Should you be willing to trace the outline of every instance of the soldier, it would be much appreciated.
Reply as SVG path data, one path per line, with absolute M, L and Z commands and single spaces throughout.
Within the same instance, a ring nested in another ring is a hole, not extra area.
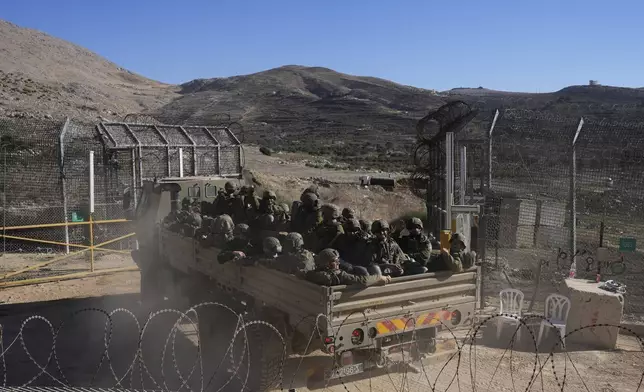
M 320 196 L 319 192 L 319 188 L 317 185 L 313 184 L 304 190 L 301 195 L 300 200 L 301 201 L 303 202 L 302 198 L 303 198 L 306 193 L 310 193 L 315 194 L 315 195 L 319 200 Z
M 376 285 L 384 285 L 390 282 L 391 278 L 383 275 L 359 276 L 348 273 L 339 268 L 340 262 L 340 256 L 336 249 L 323 249 L 315 258 L 316 270 L 305 272 L 305 279 L 314 283 L 327 286 L 342 285 L 359 285 L 365 287 Z
M 461 233 L 454 233 L 450 241 L 450 250 L 444 249 L 441 250 L 441 260 L 444 267 L 456 273 L 461 272 L 466 268 L 471 267 L 474 263 L 476 255 L 474 252 L 465 252 L 466 246 Z
M 334 248 L 334 245 L 340 235 L 344 233 L 343 227 L 338 221 L 340 214 L 339 208 L 335 205 L 331 204 L 324 204 L 321 209 L 323 221 L 317 226 L 314 232 L 315 239 L 313 243 L 312 251 L 318 252 L 326 248 Z
M 279 231 L 288 231 L 290 228 L 291 217 L 290 214 L 290 208 L 287 203 L 284 203 L 279 206 L 279 209 L 275 217 L 276 219 L 276 226 Z
M 345 207 L 342 211 L 339 221 L 344 225 L 344 223 L 348 221 L 356 218 L 355 215 L 355 211 L 351 208 Z
M 400 238 L 405 234 L 407 234 L 405 228 L 406 230 L 406 222 L 402 219 L 400 219 L 395 222 L 393 226 L 394 226 L 393 230 L 391 233 L 391 237 L 395 239 L 397 242 L 399 238 Z
M 396 242 L 390 236 L 390 228 L 388 223 L 383 220 L 377 220 L 372 223 L 372 232 L 375 237 L 370 243 L 369 261 L 374 264 L 379 265 L 384 275 L 389 275 L 395 277 L 403 275 L 404 271 L 402 267 L 402 263 L 406 257 Z
M 360 219 L 359 222 L 361 229 L 365 235 L 369 238 L 373 237 L 371 230 L 372 222 L 368 220 Z
M 261 202 L 260 200 L 259 209 L 259 213 L 264 214 L 268 213 L 274 215 L 280 211 L 276 203 L 276 195 L 273 191 L 267 190 L 263 194 Z
M 217 197 L 214 202 L 214 215 L 221 215 L 225 214 L 230 215 L 234 215 L 233 206 L 234 199 L 235 187 L 231 182 L 226 182 L 224 186 L 224 190 L 219 192 Z
M 276 269 L 289 274 L 296 274 L 300 272 L 304 273 L 315 269 L 314 254 L 304 248 L 304 241 L 300 233 L 292 232 L 287 234 L 283 241 L 283 254 L 279 256 L 276 262 Z
M 359 222 L 355 219 L 347 221 L 344 226 L 344 234 L 340 235 L 336 243 L 336 247 L 340 254 L 342 260 L 352 265 L 354 269 L 354 273 L 360 274 L 362 269 L 366 270 L 368 274 L 377 274 L 378 270 L 370 270 L 370 263 L 367 257 L 369 249 L 369 237 L 362 231 Z
M 226 243 L 222 251 L 218 256 L 218 261 L 222 264 L 231 261 L 237 260 L 248 256 L 252 256 L 254 252 L 253 246 L 250 241 L 250 227 L 246 224 L 237 224 L 234 229 L 233 234 L 234 236 L 232 240 Z
M 277 264 L 277 260 L 279 256 L 282 251 L 282 247 L 278 239 L 274 237 L 268 237 L 264 239 L 262 244 L 263 254 L 257 261 L 256 263 L 264 266 L 268 268 L 276 268 Z
M 260 200 L 255 194 L 255 189 L 253 185 L 246 187 L 242 195 L 244 207 L 246 211 L 248 221 L 251 221 L 256 218 L 259 210 Z
M 292 219 L 291 223 L 292 231 L 298 232 L 303 235 L 306 244 L 309 240 L 307 237 L 314 231 L 318 224 L 322 222 L 322 217 L 318 202 L 317 196 L 313 193 L 307 193 L 302 196 L 302 204 L 299 206 L 298 211 Z
M 408 220 L 406 227 L 409 235 L 401 237 L 397 241 L 402 251 L 421 265 L 426 267 L 430 260 L 432 247 L 429 239 L 423 232 L 423 223 L 419 218 L 415 217 Z

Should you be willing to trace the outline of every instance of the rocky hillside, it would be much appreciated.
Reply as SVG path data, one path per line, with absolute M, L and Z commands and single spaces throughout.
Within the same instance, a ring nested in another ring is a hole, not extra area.
M 94 119 L 100 116 L 117 118 L 131 112 L 139 112 L 160 106 L 168 102 L 176 96 L 177 87 L 163 84 L 128 71 L 85 49 L 71 43 L 35 30 L 23 28 L 8 22 L 0 20 L 0 116 L 52 116 L 57 117 L 66 115 Z
M 644 118 L 644 89 L 603 86 L 572 86 L 553 93 L 535 94 L 496 91 L 481 87 L 455 89 L 442 92 L 406 86 L 378 78 L 348 75 L 325 68 L 290 65 L 252 74 L 223 78 L 199 79 L 177 86 L 163 84 L 132 73 L 83 48 L 40 32 L 0 21 L 0 116 L 65 116 L 122 119 L 126 114 L 144 112 L 166 123 L 212 124 L 232 118 L 244 127 L 246 140 L 282 149 L 320 154 L 330 153 L 345 159 L 355 158 L 362 162 L 368 157 L 379 157 L 391 163 L 392 154 L 408 161 L 410 147 L 415 139 L 415 123 L 431 109 L 455 99 L 465 100 L 484 110 L 499 108 L 516 108 L 538 110 L 566 116 L 580 116 L 632 121 Z

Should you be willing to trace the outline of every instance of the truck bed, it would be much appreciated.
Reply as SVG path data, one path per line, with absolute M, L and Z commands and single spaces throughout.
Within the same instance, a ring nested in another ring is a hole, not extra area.
M 217 260 L 218 248 L 202 248 L 196 240 L 162 229 L 161 236 L 162 251 L 174 267 L 185 272 L 197 272 L 205 274 L 226 290 L 236 290 L 288 315 L 289 323 L 302 333 L 307 334 L 317 330 L 326 336 L 347 336 L 349 341 L 352 332 L 359 327 L 380 338 L 394 334 L 444 325 L 451 327 L 471 324 L 478 298 L 477 267 L 458 274 L 442 272 L 395 278 L 386 286 L 363 287 L 342 285 L 330 287 L 320 286 L 289 274 L 259 266 L 243 266 L 233 263 L 219 264 Z

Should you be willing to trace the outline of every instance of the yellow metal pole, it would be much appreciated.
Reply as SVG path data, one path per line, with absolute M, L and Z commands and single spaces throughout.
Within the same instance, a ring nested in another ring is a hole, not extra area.
M 86 245 L 43 240 L 24 237 L 6 235 L 5 237 L 0 233 L 0 237 L 4 237 L 8 239 L 14 239 L 23 241 L 65 246 L 75 247 L 89 250 L 90 246 Z M 130 253 L 125 251 L 120 251 L 109 249 L 99 249 L 103 246 L 135 235 L 135 233 L 131 233 L 126 235 L 116 238 L 94 246 L 95 250 L 96 249 L 102 250 L 110 252 L 115 252 Z M 98 221 L 93 222 L 98 224 Z
M 69 274 L 65 275 L 30 279 L 20 280 L 5 282 L 0 282 L 0 288 L 4 288 L 52 282 L 80 278 L 92 277 L 107 274 L 121 272 L 135 271 L 140 270 L 135 266 L 131 266 L 129 267 L 124 267 L 100 270 L 93 272 L 82 272 Z
M 441 249 L 445 249 L 449 250 L 450 246 L 449 242 L 451 237 L 451 232 L 448 230 L 442 230 L 440 233 L 440 241 Z
M 86 251 L 86 249 L 81 249 L 83 250 L 78 251 L 58 257 L 56 257 L 50 260 L 17 270 L 18 271 L 11 272 L 0 276 L 0 280 L 2 280 L 19 274 L 25 272 L 49 265 L 64 259 L 80 254 Z
M 94 273 L 94 251 L 93 220 L 93 213 L 90 212 L 89 217 L 89 222 L 90 248 L 90 271 Z

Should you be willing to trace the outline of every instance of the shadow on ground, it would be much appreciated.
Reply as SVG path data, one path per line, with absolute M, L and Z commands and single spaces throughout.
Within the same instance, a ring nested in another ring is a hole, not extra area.
M 221 321 L 215 333 L 217 343 L 203 352 L 203 362 L 198 361 L 198 351 L 196 325 L 187 320 L 180 325 L 176 333 L 171 333 L 181 314 L 166 309 L 176 308 L 168 304 L 145 310 L 138 303 L 139 294 L 106 296 L 98 298 L 71 299 L 23 304 L 1 305 L 0 310 L 0 323 L 2 327 L 2 351 L 4 355 L 0 357 L 0 368 L 7 386 L 29 385 L 33 386 L 118 387 L 142 389 L 161 389 L 178 390 L 183 383 L 195 391 L 207 386 L 209 390 L 237 391 L 241 391 L 246 372 L 245 367 L 239 364 L 239 348 L 233 358 L 238 364 L 232 363 L 230 355 L 224 355 L 234 334 L 235 323 L 226 326 L 222 315 L 214 315 Z M 239 335 L 236 347 L 243 346 L 243 337 Z M 146 321 L 151 313 L 155 315 L 146 326 Z

